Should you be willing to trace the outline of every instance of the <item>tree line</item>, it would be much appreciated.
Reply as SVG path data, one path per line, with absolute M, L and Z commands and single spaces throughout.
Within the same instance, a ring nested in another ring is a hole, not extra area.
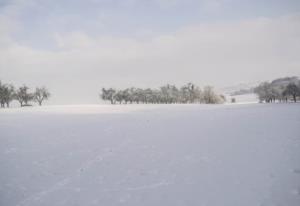
M 103 100 L 108 101 L 112 104 L 123 104 L 131 103 L 142 104 L 182 104 L 195 103 L 218 104 L 223 103 L 227 100 L 224 95 L 218 95 L 211 86 L 206 86 L 202 90 L 197 86 L 192 83 L 189 83 L 179 88 L 178 89 L 175 85 L 167 84 L 157 89 L 147 88 L 146 89 L 138 88 L 133 87 L 119 90 L 112 88 L 102 88 L 102 92 L 100 94 L 100 98 Z
M 22 86 L 16 89 L 12 84 L 3 84 L 0 80 L 0 103 L 1 107 L 9 107 L 11 102 L 16 99 L 20 104 L 21 107 L 26 106 L 32 106 L 28 103 L 32 102 L 36 102 L 41 106 L 44 100 L 45 100 L 49 99 L 50 95 L 49 90 L 45 87 L 37 87 L 34 92 L 30 92 L 30 88 L 25 85 Z
M 261 102 L 271 103 L 276 101 L 281 102 L 287 102 L 291 101 L 296 102 L 300 99 L 300 80 L 296 77 L 285 77 L 287 78 L 282 78 L 276 79 L 271 82 L 263 82 L 258 86 L 254 88 L 254 93 L 256 93 L 257 94 L 260 101 Z

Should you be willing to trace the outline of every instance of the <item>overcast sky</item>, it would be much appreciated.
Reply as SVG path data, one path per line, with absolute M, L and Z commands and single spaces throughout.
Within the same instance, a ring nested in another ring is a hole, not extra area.
M 191 81 L 201 86 L 209 84 L 219 88 L 245 82 L 253 82 L 288 76 L 300 76 L 300 0 L 295 0 L 0 0 L 0 81 L 20 86 L 25 83 L 31 87 L 46 85 L 54 95 L 50 103 L 55 104 L 95 103 L 99 102 L 98 94 L 102 87 L 125 87 L 129 86 L 156 87 L 165 83 L 181 84 Z

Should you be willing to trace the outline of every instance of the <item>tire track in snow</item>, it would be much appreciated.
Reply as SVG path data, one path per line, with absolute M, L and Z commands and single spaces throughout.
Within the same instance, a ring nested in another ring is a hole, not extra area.
M 132 141 L 130 138 L 129 140 L 125 141 L 118 146 L 114 147 L 116 148 L 111 148 L 103 153 L 98 155 L 84 163 L 83 166 L 78 169 L 74 174 L 59 181 L 49 188 L 40 192 L 34 194 L 16 204 L 16 206 L 23 206 L 32 202 L 40 201 L 43 198 L 49 194 L 52 193 L 66 185 L 73 181 L 72 180 L 81 176 L 83 172 L 91 168 L 95 163 L 103 161 L 103 160 L 108 158 L 113 155 L 121 149 L 129 145 Z M 116 152 L 111 152 L 114 151 Z
M 102 191 L 104 192 L 113 192 L 130 191 L 135 191 L 144 190 L 155 189 L 166 186 L 173 185 L 175 184 L 175 181 L 176 175 L 173 175 L 171 179 L 172 180 L 160 180 L 162 181 L 152 183 L 139 186 L 134 187 L 130 187 L 117 189 L 106 189 Z
M 129 191 L 134 191 L 143 190 L 154 189 L 165 186 L 168 186 L 174 183 L 167 181 L 160 181 L 162 182 L 153 183 L 148 185 L 144 185 L 136 187 L 131 187 L 120 189 L 107 189 L 102 192 L 112 192 Z

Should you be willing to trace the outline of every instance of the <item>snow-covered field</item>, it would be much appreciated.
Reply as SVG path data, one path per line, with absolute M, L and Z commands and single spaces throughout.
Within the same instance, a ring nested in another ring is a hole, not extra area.
M 254 206 L 300 206 L 300 104 L 253 104 L 249 105 L 177 105 L 67 106 L 2 109 L 0 115 L 0 206 L 88 206 L 92 205 L 103 206 L 125 205 L 130 206 Z
M 241 104 L 258 103 L 259 101 L 259 100 L 256 94 L 243 94 L 243 95 L 227 96 L 227 102 L 230 103 L 231 103 L 231 99 L 234 98 L 236 100 L 236 104 Z

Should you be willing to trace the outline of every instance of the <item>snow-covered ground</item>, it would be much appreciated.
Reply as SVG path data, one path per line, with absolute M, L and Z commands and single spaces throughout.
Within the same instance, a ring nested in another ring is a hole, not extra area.
M 233 98 L 235 99 L 237 104 L 241 104 L 258 103 L 259 101 L 259 100 L 256 94 L 251 93 L 251 94 L 236 95 L 232 96 L 227 96 L 226 99 L 227 97 L 227 102 L 230 103 L 231 103 L 231 99 Z
M 4 109 L 0 110 L 0 206 L 88 206 L 92 205 L 103 206 L 125 205 L 130 206 L 152 206 L 156 205 L 169 206 L 265 206 L 300 206 L 300 104 L 260 104 L 240 105 L 167 105 L 63 106 Z

